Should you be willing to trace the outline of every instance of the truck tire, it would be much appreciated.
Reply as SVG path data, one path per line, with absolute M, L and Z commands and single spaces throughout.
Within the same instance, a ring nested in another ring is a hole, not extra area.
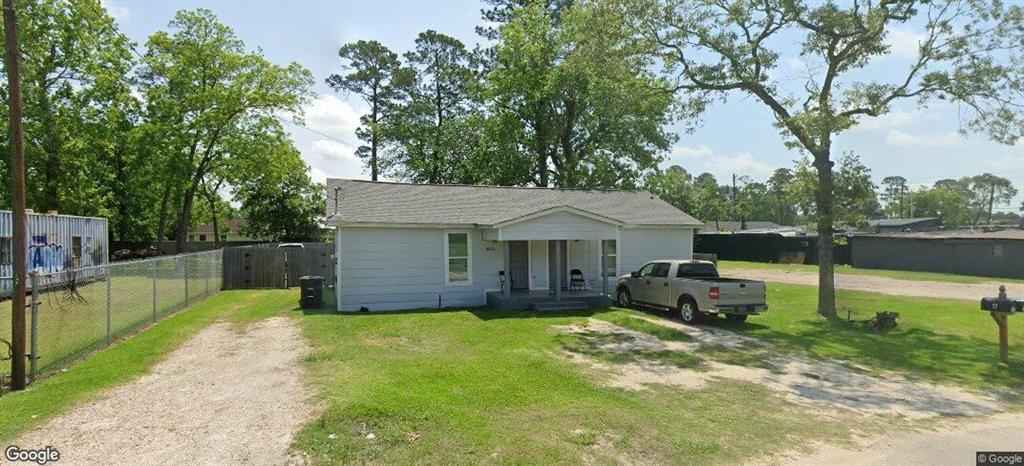
M 743 314 L 726 314 L 726 317 L 728 321 L 732 322 L 741 323 L 746 321 L 748 316 L 749 315 Z
M 633 304 L 631 299 L 631 295 L 628 288 L 622 287 L 618 290 L 616 302 L 618 306 L 622 308 L 631 308 Z
M 684 324 L 693 325 L 699 324 L 703 319 L 703 313 L 699 311 L 696 303 L 692 298 L 684 296 L 679 299 L 677 311 L 680 319 Z

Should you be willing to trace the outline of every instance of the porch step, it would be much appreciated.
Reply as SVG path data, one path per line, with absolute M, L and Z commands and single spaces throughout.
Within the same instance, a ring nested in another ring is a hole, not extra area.
M 561 301 L 549 301 L 533 303 L 531 307 L 534 310 L 543 312 L 548 311 L 563 311 L 588 309 L 590 307 L 586 301 L 576 300 L 565 300 Z

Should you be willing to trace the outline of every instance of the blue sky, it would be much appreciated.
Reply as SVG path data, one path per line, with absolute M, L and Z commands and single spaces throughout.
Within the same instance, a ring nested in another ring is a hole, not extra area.
M 296 61 L 315 73 L 317 97 L 306 110 L 306 125 L 336 140 L 296 127 L 290 127 L 293 138 L 312 169 L 313 178 L 322 181 L 325 177 L 368 178 L 360 161 L 353 156 L 353 148 L 335 140 L 358 144 L 354 132 L 363 104 L 335 93 L 323 83 L 328 74 L 340 71 L 336 50 L 344 43 L 360 39 L 376 39 L 400 54 L 411 48 L 418 32 L 434 29 L 457 38 L 470 45 L 479 42 L 473 28 L 480 23 L 481 3 L 475 0 L 293 1 L 227 0 L 204 1 L 103 0 L 126 34 L 142 46 L 149 34 L 165 27 L 177 9 L 207 8 L 215 12 L 221 21 L 233 28 L 250 49 L 260 48 L 269 60 L 279 63 Z M 922 109 L 906 102 L 884 117 L 869 120 L 836 138 L 835 153 L 854 150 L 871 169 L 877 181 L 886 176 L 902 175 L 915 186 L 928 185 L 941 178 L 954 178 L 988 172 L 1011 179 L 1021 192 L 1012 207 L 1004 205 L 1001 210 L 1015 210 L 1024 198 L 1024 142 L 1013 146 L 998 145 L 979 135 L 960 136 L 957 109 L 945 103 Z M 778 166 L 788 166 L 801 155 L 784 147 L 768 110 L 738 94 L 725 103 L 711 107 L 695 132 L 688 134 L 677 128 L 681 137 L 664 164 L 678 164 L 695 174 L 709 170 L 723 183 L 734 173 L 762 181 Z M 915 51 L 917 34 L 910 28 L 891 33 L 893 52 L 864 72 L 870 76 L 886 76 L 905 65 Z M 791 82 L 797 90 L 807 69 L 793 49 L 784 51 L 777 72 L 781 83 Z

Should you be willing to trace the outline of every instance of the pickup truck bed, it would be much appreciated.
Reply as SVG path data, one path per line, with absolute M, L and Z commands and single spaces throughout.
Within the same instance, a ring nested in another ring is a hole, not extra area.
M 619 305 L 629 305 L 634 303 L 679 311 L 681 319 L 687 323 L 696 323 L 711 314 L 724 314 L 732 320 L 743 321 L 747 316 L 767 311 L 765 283 L 761 281 L 736 278 L 719 277 L 713 263 L 701 261 L 655 261 L 644 265 L 640 270 L 620 279 L 616 290 Z

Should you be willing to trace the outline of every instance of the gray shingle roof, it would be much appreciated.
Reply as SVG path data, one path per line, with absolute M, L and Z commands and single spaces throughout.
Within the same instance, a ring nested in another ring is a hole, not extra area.
M 491 225 L 532 214 L 542 210 L 565 206 L 570 207 L 615 220 L 627 225 L 701 226 L 698 220 L 645 191 L 624 191 L 575 190 L 543 188 L 412 184 L 338 179 L 327 179 L 327 219 L 329 223 L 463 224 Z M 338 196 L 336 213 L 334 199 L 336 187 Z

